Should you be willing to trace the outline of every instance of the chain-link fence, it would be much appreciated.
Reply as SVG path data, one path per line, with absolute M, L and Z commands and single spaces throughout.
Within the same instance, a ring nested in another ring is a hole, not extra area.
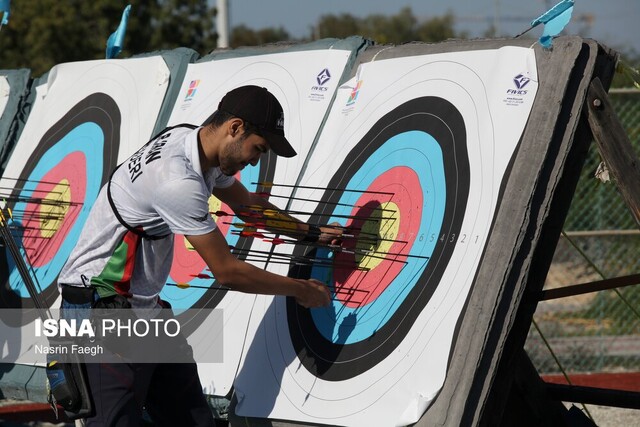
M 530 357 L 540 373 L 559 373 L 560 369 L 547 346 L 551 349 L 566 372 L 640 371 L 640 285 L 628 287 L 543 302 L 539 304 L 534 319 L 537 328 L 532 326 L 525 347 Z M 602 182 L 594 176 L 601 161 L 595 142 L 591 146 L 564 228 L 565 234 L 560 238 L 544 288 L 551 288 L 640 273 L 640 230 L 614 184 Z M 637 153 L 640 153 L 640 90 L 630 89 L 610 90 L 609 97 Z

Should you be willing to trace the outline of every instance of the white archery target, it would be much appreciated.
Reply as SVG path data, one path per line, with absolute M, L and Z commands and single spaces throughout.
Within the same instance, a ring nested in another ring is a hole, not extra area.
M 341 189 L 393 188 L 406 194 L 395 201 L 394 196 L 380 196 L 380 205 L 396 207 L 398 234 L 411 225 L 403 266 L 398 270 L 388 256 L 368 271 L 338 274 L 339 266 L 326 279 L 332 290 L 356 276 L 355 287 L 368 293 L 355 303 L 353 295 L 335 294 L 332 307 L 305 311 L 283 298 L 259 298 L 250 328 L 255 337 L 248 345 L 235 386 L 238 399 L 237 415 L 343 425 L 381 426 L 404 425 L 416 422 L 444 384 L 449 355 L 455 338 L 455 328 L 472 285 L 499 200 L 500 190 L 533 104 L 537 87 L 534 50 L 509 47 L 496 50 L 439 54 L 382 60 L 360 65 L 356 77 L 339 88 L 327 122 L 300 181 L 301 186 L 327 188 L 338 182 Z M 349 224 L 338 216 L 349 208 L 322 207 L 322 202 L 354 202 L 379 197 L 338 191 L 300 188 L 295 193 L 290 210 L 314 212 L 313 219 Z M 383 266 L 382 283 L 367 283 L 367 277 Z M 438 150 L 449 137 L 454 152 Z M 288 269 L 282 266 L 269 266 L 272 271 L 286 274 Z M 334 254 L 335 263 L 350 256 Z M 295 199 L 320 200 L 319 204 Z M 417 257 L 429 255 L 428 263 Z
M 76 243 L 87 216 L 100 189 L 115 166 L 144 144 L 151 135 L 169 83 L 169 71 L 161 56 L 136 59 L 89 61 L 57 65 L 49 72 L 46 83 L 37 86 L 34 105 L 0 182 L 1 187 L 10 189 L 12 195 L 8 204 L 14 215 L 11 225 L 25 228 L 17 238 L 26 251 L 25 261 L 32 270 L 42 297 L 49 306 L 58 308 L 58 293 L 55 285 L 58 274 Z M 10 288 L 20 297 L 26 309 L 32 302 L 24 284 L 10 258 L 0 261 L 0 269 L 7 269 Z M 36 219 L 47 207 L 36 202 L 23 201 L 30 198 L 56 200 L 61 203 L 57 208 L 62 220 L 46 221 Z M 22 342 L 22 349 L 27 352 L 30 343 Z M 3 306 L 12 307 L 3 300 Z
M 169 125 L 184 123 L 201 124 L 214 112 L 223 96 L 232 89 L 245 85 L 254 85 L 267 88 L 278 100 L 283 107 L 285 135 L 299 155 L 292 158 L 277 158 L 272 155 L 263 156 L 258 166 L 245 168 L 240 175 L 240 181 L 251 191 L 257 191 L 256 182 L 265 179 L 264 174 L 268 175 L 268 181 L 294 183 L 301 172 L 305 159 L 328 109 L 351 51 L 328 49 L 296 52 L 288 52 L 203 62 L 189 65 L 169 121 Z M 194 251 L 189 255 L 181 245 L 183 241 L 181 236 L 176 236 L 176 248 L 173 254 L 182 252 L 181 259 L 187 258 L 183 267 L 176 267 L 176 255 L 174 261 L 175 277 L 169 277 L 172 282 L 187 282 L 195 287 L 184 289 L 170 287 L 163 290 L 162 297 L 170 301 L 175 307 L 188 308 L 196 304 L 202 308 L 223 308 L 224 326 L 223 364 L 199 363 L 199 370 L 202 383 L 207 393 L 217 395 L 227 395 L 234 380 L 246 336 L 246 329 L 256 296 L 236 292 L 208 291 L 201 289 L 211 286 L 217 286 L 203 262 Z M 276 195 L 269 200 L 277 206 L 284 207 L 291 190 L 284 188 L 273 188 L 271 194 Z M 256 239 L 244 239 L 244 245 L 252 251 L 269 251 L 272 244 Z M 231 227 L 223 231 L 230 245 L 235 246 L 242 240 L 231 234 Z M 219 225 L 236 219 L 214 216 Z M 260 268 L 266 268 L 265 263 L 259 260 L 249 261 Z M 189 256 L 197 257 L 200 262 L 194 262 Z M 196 349 L 200 344 L 192 342 Z

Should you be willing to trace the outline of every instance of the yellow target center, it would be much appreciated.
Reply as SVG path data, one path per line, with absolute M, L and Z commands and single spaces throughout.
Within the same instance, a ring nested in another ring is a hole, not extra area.
M 62 179 L 44 198 L 44 202 L 40 207 L 40 233 L 43 238 L 51 239 L 60 228 L 69 208 L 71 200 L 71 192 L 68 179 Z
M 397 205 L 392 202 L 385 202 L 373 211 L 368 220 L 366 220 L 362 226 L 359 238 L 356 247 L 356 261 L 361 268 L 368 269 L 372 269 L 378 266 L 386 257 L 398 235 L 400 226 L 400 216 Z

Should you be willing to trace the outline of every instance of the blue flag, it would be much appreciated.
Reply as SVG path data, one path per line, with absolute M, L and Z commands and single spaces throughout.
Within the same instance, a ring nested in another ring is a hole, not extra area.
M 2 19 L 1 19 L 0 23 L 0 27 L 8 24 L 8 21 L 10 13 L 10 6 L 11 0 L 0 0 L 0 9 L 3 13 Z
M 129 5 L 124 9 L 120 23 L 118 27 L 115 32 L 111 34 L 107 42 L 106 53 L 106 58 L 109 59 L 115 58 L 121 51 L 124 43 L 124 39 L 126 32 L 131 5 Z
M 562 1 L 530 23 L 532 28 L 540 24 L 544 24 L 544 30 L 542 35 L 539 40 L 541 45 L 546 48 L 550 48 L 552 43 L 552 39 L 562 31 L 570 21 L 574 5 L 574 0 L 562 0 Z

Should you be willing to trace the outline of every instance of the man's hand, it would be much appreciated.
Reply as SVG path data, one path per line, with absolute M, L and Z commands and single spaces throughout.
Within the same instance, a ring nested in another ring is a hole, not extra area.
M 335 222 L 325 226 L 320 227 L 320 231 L 321 233 L 318 239 L 318 242 L 327 245 L 341 245 L 343 236 L 345 230 L 339 223 Z
M 328 287 L 323 283 L 314 279 L 303 280 L 305 279 L 294 279 L 302 285 L 298 294 L 295 298 L 297 303 L 306 308 L 326 306 L 329 304 L 331 299 Z

